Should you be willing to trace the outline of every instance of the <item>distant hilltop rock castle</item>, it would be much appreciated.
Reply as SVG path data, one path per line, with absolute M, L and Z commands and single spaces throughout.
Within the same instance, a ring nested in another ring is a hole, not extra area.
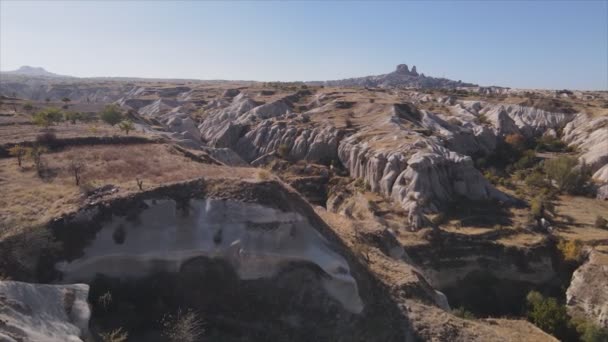
M 399 64 L 393 72 L 381 75 L 369 76 L 338 80 L 315 82 L 307 82 L 311 84 L 321 84 L 329 86 L 345 86 L 380 87 L 384 88 L 391 87 L 416 88 L 445 88 L 468 87 L 476 87 L 476 84 L 469 83 L 465 83 L 460 80 L 456 81 L 444 78 L 427 77 L 422 73 L 418 73 L 416 66 L 413 66 L 410 70 L 407 64 Z

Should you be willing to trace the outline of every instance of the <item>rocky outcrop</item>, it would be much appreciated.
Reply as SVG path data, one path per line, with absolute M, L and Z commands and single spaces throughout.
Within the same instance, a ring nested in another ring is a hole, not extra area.
M 509 202 L 509 197 L 494 188 L 475 168 L 471 158 L 445 148 L 438 139 L 426 135 L 417 131 L 416 125 L 426 126 L 438 131 L 445 130 L 446 135 L 452 133 L 440 124 L 444 123 L 431 114 L 423 113 L 420 124 L 416 121 L 417 114 L 394 111 L 388 120 L 362 130 L 342 140 L 338 149 L 338 155 L 343 164 L 349 171 L 351 176 L 364 179 L 372 191 L 378 192 L 392 198 L 399 203 L 409 212 L 408 219 L 412 228 L 419 228 L 423 223 L 422 213 L 426 210 L 437 211 L 450 201 L 455 200 L 460 196 L 474 200 L 492 199 Z
M 33 342 L 74 342 L 88 340 L 89 336 L 88 324 L 91 313 L 87 301 L 89 286 L 84 284 L 66 285 L 53 285 L 33 284 L 14 281 L 0 281 L 0 340 L 8 342 L 26 341 Z
M 361 312 L 363 305 L 359 296 L 356 282 L 350 274 L 347 262 L 330 247 L 327 242 L 304 217 L 294 212 L 285 212 L 258 204 L 210 199 L 202 200 L 195 199 L 186 203 L 179 204 L 173 200 L 153 200 L 144 202 L 145 209 L 139 213 L 137 222 L 125 217 L 114 216 L 104 224 L 90 244 L 84 248 L 82 256 L 69 262 L 60 263 L 56 267 L 63 275 L 63 281 L 92 281 L 97 274 L 120 278 L 141 278 L 156 272 L 178 272 L 187 261 L 202 257 L 223 260 L 232 266 L 241 279 L 254 279 L 271 277 L 288 263 L 310 263 L 319 267 L 325 275 L 323 283 L 328 294 L 344 306 L 346 310 L 356 313 Z
M 608 117 L 603 117 L 591 118 L 587 115 L 582 113 L 577 115 L 574 119 L 564 127 L 562 139 L 570 145 L 577 148 L 582 152 L 580 160 L 588 165 L 594 173 L 593 178 L 601 182 L 608 182 L 608 172 L 605 171 L 608 164 Z
M 567 305 L 571 314 L 576 315 L 581 315 L 602 327 L 608 328 L 608 291 L 605 290 L 608 288 L 608 254 L 595 250 L 590 253 L 588 260 L 574 272 L 570 285 L 566 293 L 567 299 Z
M 250 131 L 241 138 L 236 145 L 235 150 L 247 161 L 252 161 L 263 155 L 274 152 L 282 154 L 282 157 L 293 160 L 305 160 L 313 162 L 317 162 L 328 163 L 337 158 L 338 136 L 338 130 L 332 126 L 320 127 L 306 127 L 302 128 L 279 121 L 266 120 Z
M 327 86 L 341 86 L 350 87 L 354 86 L 367 87 L 379 87 L 386 88 L 395 87 L 428 88 L 444 88 L 467 87 L 475 86 L 474 84 L 464 83 L 461 81 L 455 81 L 444 78 L 439 78 L 429 77 L 422 75 L 418 75 L 415 65 L 410 72 L 406 64 L 399 64 L 394 72 L 380 75 L 320 82 L 307 82 L 310 84 L 323 84 Z

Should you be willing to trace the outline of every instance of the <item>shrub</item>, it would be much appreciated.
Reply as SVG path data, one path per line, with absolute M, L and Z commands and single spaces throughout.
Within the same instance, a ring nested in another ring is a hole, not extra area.
M 537 140 L 535 149 L 538 151 L 557 152 L 565 152 L 573 150 L 568 147 L 566 143 L 555 137 L 549 136 L 544 136 Z
M 104 110 L 101 112 L 100 117 L 102 121 L 112 126 L 113 126 L 117 124 L 122 121 L 123 117 L 122 111 L 120 109 L 117 105 L 113 104 L 105 106 Z
M 173 342 L 193 342 L 199 340 L 204 332 L 203 323 L 196 313 L 191 310 L 182 311 L 180 308 L 175 316 L 166 314 L 161 321 L 163 328 L 163 335 Z
M 550 187 L 549 183 L 546 180 L 544 174 L 541 173 L 537 171 L 533 171 L 533 172 L 529 174 L 526 176 L 524 181 L 527 186 L 532 187 L 541 188 L 545 188 Z
M 128 333 L 127 331 L 123 331 L 121 327 L 110 332 L 100 333 L 101 340 L 104 342 L 126 342 L 128 339 Z
M 465 309 L 463 306 L 457 308 L 452 310 L 452 314 L 453 314 L 458 317 L 465 319 L 475 319 L 476 317 L 472 312 Z
M 82 173 L 85 169 L 85 165 L 83 161 L 76 159 L 72 159 L 68 168 L 69 170 L 72 174 L 74 178 L 76 187 L 77 186 L 81 185 L 80 184 Z
M 34 115 L 33 119 L 35 124 L 44 127 L 48 127 L 62 121 L 64 116 L 63 112 L 57 108 L 48 108 L 38 112 Z
M 581 193 L 586 187 L 587 183 L 591 177 L 591 174 L 585 165 L 578 166 L 578 160 L 573 157 L 562 156 L 554 159 L 546 160 L 544 163 L 543 169 L 548 178 L 554 183 L 559 191 L 565 191 L 572 194 Z
M 56 142 L 57 138 L 55 133 L 50 130 L 46 130 L 36 136 L 36 141 L 38 144 L 45 145 L 51 145 Z
M 261 168 L 258 172 L 257 177 L 259 180 L 269 180 L 271 177 L 271 175 L 269 171 L 262 169 Z
M 528 306 L 527 316 L 530 321 L 543 330 L 559 338 L 567 337 L 570 324 L 570 319 L 564 305 L 560 305 L 555 298 L 546 298 L 540 293 L 535 291 L 531 291 L 526 298 Z
M 579 262 L 583 257 L 583 243 L 579 240 L 560 240 L 557 247 L 565 261 L 574 262 Z
M 76 124 L 77 120 L 82 120 L 82 115 L 78 112 L 66 112 L 65 115 L 65 119 L 66 121 L 70 121 L 72 124 Z
M 33 110 L 34 108 L 33 104 L 30 102 L 28 102 L 24 104 L 23 109 L 28 112 Z
M 477 119 L 478 119 L 477 121 L 481 124 L 489 124 L 490 122 L 486 115 L 484 114 L 480 114 Z
M 513 164 L 513 168 L 516 170 L 526 169 L 531 167 L 535 165 L 537 162 L 536 153 L 532 150 L 527 150 L 522 153 L 522 155 L 518 160 L 518 161 Z
M 134 129 L 134 125 L 132 121 L 128 120 L 122 120 L 124 121 L 120 122 L 119 127 L 122 131 L 124 131 L 126 135 L 128 135 L 130 131 Z
M 520 151 L 522 151 L 525 147 L 526 140 L 524 136 L 520 134 L 516 133 L 512 134 L 510 134 L 505 137 L 505 142 L 510 145 L 513 149 Z
M 595 227 L 602 229 L 607 229 L 608 227 L 608 220 L 599 215 L 597 215 L 595 221 Z
M 23 158 L 28 154 L 30 149 L 19 145 L 15 145 L 9 149 L 9 154 L 17 158 L 18 166 L 21 167 L 22 165 Z
M 438 214 L 434 216 L 431 220 L 431 223 L 437 226 L 442 224 L 446 222 L 447 220 L 447 216 L 443 213 L 438 213 Z
M 38 176 L 42 177 L 44 170 L 44 163 L 42 157 L 42 155 L 48 151 L 47 147 L 37 145 L 30 149 L 30 156 L 32 159 L 36 168 Z
M 280 157 L 285 159 L 286 158 L 289 156 L 290 149 L 288 145 L 284 144 L 280 144 L 277 149 L 277 153 Z

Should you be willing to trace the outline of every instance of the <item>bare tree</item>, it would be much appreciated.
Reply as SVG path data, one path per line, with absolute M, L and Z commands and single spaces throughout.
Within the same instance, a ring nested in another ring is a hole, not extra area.
M 191 310 L 184 310 L 178 309 L 176 316 L 170 315 L 166 315 L 161 322 L 164 328 L 163 334 L 172 342 L 194 342 L 200 339 L 203 333 L 204 333 L 203 322 L 195 312 Z
M 137 185 L 140 191 L 143 191 L 143 180 L 138 178 L 136 178 Z
M 85 169 L 85 163 L 80 160 L 76 159 L 72 159 L 70 162 L 69 169 L 72 174 L 73 174 L 76 186 L 79 186 L 82 174 L 82 173 Z

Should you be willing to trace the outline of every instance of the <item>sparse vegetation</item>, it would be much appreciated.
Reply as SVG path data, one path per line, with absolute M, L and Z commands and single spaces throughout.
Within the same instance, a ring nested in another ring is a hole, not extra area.
M 9 154 L 14 157 L 16 157 L 18 164 L 19 167 L 22 167 L 22 163 L 25 156 L 26 156 L 30 153 L 30 149 L 19 145 L 15 145 L 9 149 Z
M 102 340 L 102 342 L 126 342 L 128 339 L 128 332 L 123 330 L 122 328 L 118 328 L 109 332 L 100 333 L 100 336 Z
M 130 131 L 134 129 L 134 125 L 132 121 L 128 120 L 124 120 L 120 122 L 119 127 L 122 131 L 124 131 L 126 135 L 128 135 Z
M 100 116 L 101 120 L 111 126 L 114 126 L 119 123 L 123 120 L 123 116 L 122 112 L 118 106 L 114 104 L 110 105 L 107 105 L 101 113 Z
M 583 257 L 583 243 L 579 240 L 559 240 L 557 247 L 562 257 L 565 261 L 572 262 L 580 262 Z
M 572 327 L 570 323 L 570 318 L 567 313 L 565 306 L 558 303 L 556 299 L 551 297 L 547 298 L 538 292 L 534 291 L 531 291 L 526 298 L 528 306 L 527 316 L 530 321 L 543 330 L 563 340 L 564 339 L 572 335 Z
M 47 152 L 48 152 L 48 150 L 45 146 L 36 145 L 30 149 L 30 156 L 32 159 L 34 163 L 37 173 L 39 177 L 42 177 L 44 172 L 45 168 L 44 160 L 42 159 L 42 155 Z
M 563 191 L 572 194 L 580 194 L 584 192 L 591 175 L 588 169 L 585 165 L 578 166 L 578 160 L 572 157 L 561 156 L 554 159 L 546 160 L 544 163 L 543 170 L 547 176 L 559 191 Z
M 82 173 L 85 169 L 85 165 L 83 161 L 75 158 L 71 160 L 68 168 L 72 175 L 73 175 L 76 187 L 77 186 L 79 186 L 81 181 Z
M 603 217 L 599 215 L 597 215 L 595 221 L 595 227 L 602 229 L 608 229 L 608 220 L 607 220 Z
M 288 145 L 284 144 L 280 144 L 277 149 L 277 153 L 281 158 L 286 159 L 289 155 L 290 149 Z
M 262 169 L 260 169 L 257 174 L 257 178 L 260 180 L 268 180 L 271 178 L 271 174 L 268 170 Z
M 64 117 L 63 113 L 60 109 L 56 108 L 47 108 L 36 113 L 33 118 L 35 124 L 40 125 L 38 126 L 48 127 L 62 121 Z
M 455 309 L 452 309 L 452 314 L 453 314 L 458 317 L 465 319 L 476 319 L 476 317 L 472 312 L 467 310 L 463 307 L 462 306 Z
M 65 113 L 65 120 L 70 122 L 72 124 L 76 124 L 78 120 L 82 120 L 82 116 L 79 112 L 75 112 L 71 111 Z
M 163 335 L 172 342 L 192 342 L 199 341 L 205 331 L 204 328 L 203 323 L 198 314 L 191 310 L 185 310 L 179 309 L 175 315 L 165 315 L 161 321 L 163 328 Z

